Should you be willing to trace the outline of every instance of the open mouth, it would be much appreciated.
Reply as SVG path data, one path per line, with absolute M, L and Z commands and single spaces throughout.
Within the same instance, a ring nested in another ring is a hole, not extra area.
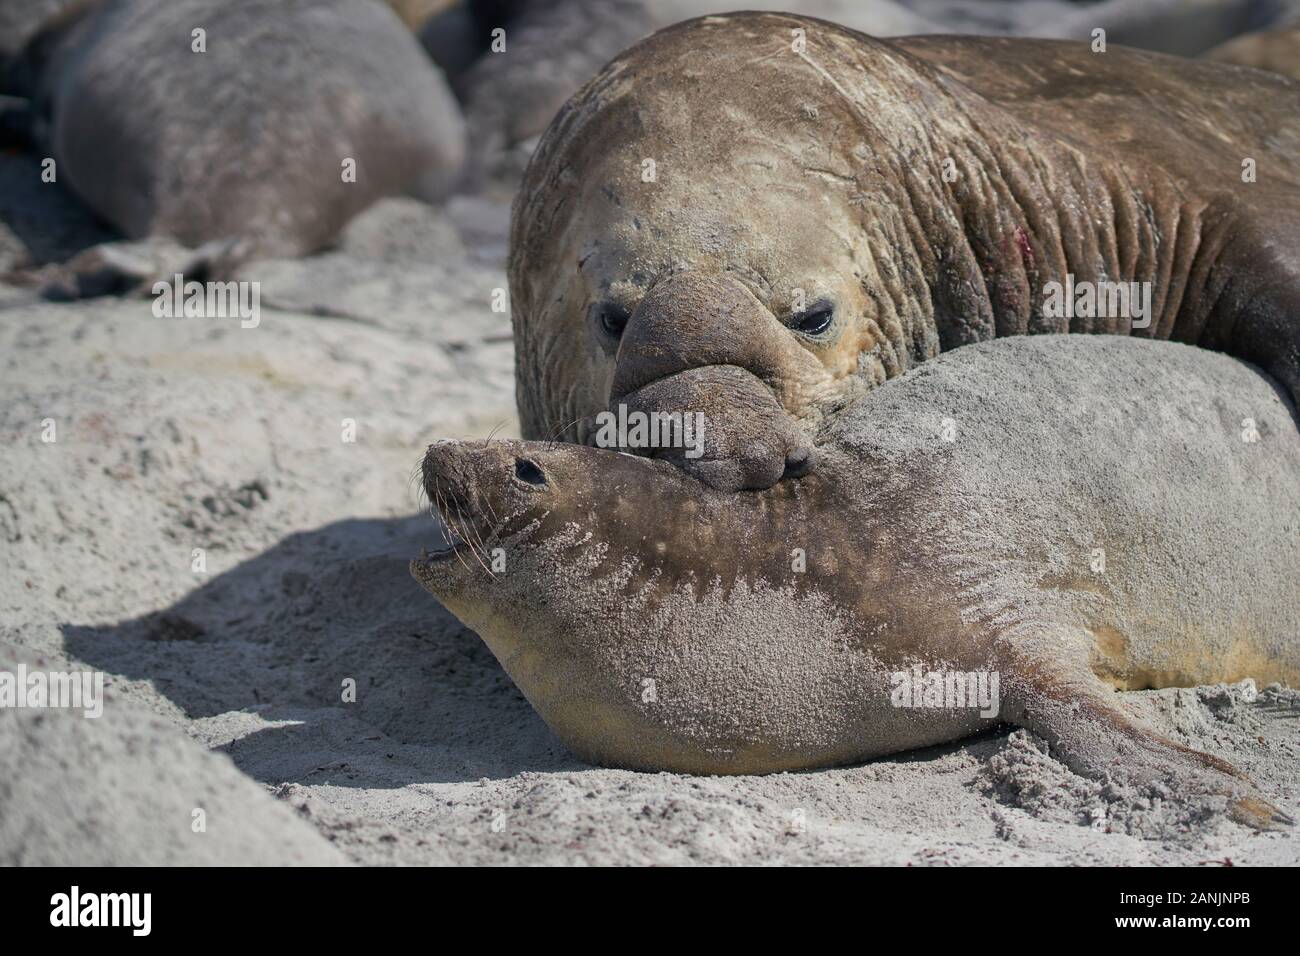
M 467 542 L 455 529 L 451 524 L 444 519 L 440 519 L 444 540 L 431 551 L 422 545 L 419 560 L 424 563 L 435 563 L 452 560 L 460 548 L 468 546 Z
M 429 567 L 450 565 L 458 563 L 467 568 L 481 568 L 492 577 L 489 554 L 497 539 L 498 527 L 488 527 L 469 515 L 464 505 L 454 501 L 444 494 L 435 499 L 432 509 L 432 516 L 443 539 L 431 549 L 422 545 L 418 563 Z
M 441 545 L 431 551 L 427 548 L 420 546 L 420 562 L 427 564 L 432 564 L 442 561 L 450 561 L 456 555 L 456 545 L 449 541 L 443 541 Z

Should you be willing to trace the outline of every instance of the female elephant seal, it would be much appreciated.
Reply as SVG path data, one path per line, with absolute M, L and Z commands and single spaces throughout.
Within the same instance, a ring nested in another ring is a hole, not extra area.
M 453 176 L 462 156 L 464 135 L 459 112 L 443 80 L 393 11 L 371 0 L 103 0 L 46 32 L 28 48 L 27 74 L 42 139 L 57 163 L 58 179 L 129 238 L 166 237 L 191 248 L 211 244 L 226 260 L 301 255 L 326 246 L 351 217 L 383 195 L 398 193 L 417 180 Z
M 1115 691 L 1246 679 L 1300 684 L 1300 437 L 1286 401 L 1266 377 L 1230 358 L 1177 344 L 1083 336 L 1009 338 L 948 353 L 863 397 L 831 430 L 817 471 L 762 491 L 720 493 L 664 462 L 570 444 L 497 441 L 434 444 L 424 457 L 424 486 L 462 545 L 412 562 L 415 578 L 483 639 L 546 722 L 574 752 L 589 761 L 638 769 L 701 773 L 759 773 L 830 766 L 956 739 L 1001 720 L 1033 729 L 1072 769 L 1142 796 L 1230 803 L 1240 820 L 1266 825 L 1275 813 L 1231 766 L 1154 734 L 1131 715 Z M 975 708 L 929 696 L 936 676 L 964 679 Z M 900 691 L 903 677 L 916 680 L 916 696 Z
M 711 423 L 742 462 L 723 472 L 757 488 L 810 467 L 809 445 L 828 421 L 864 391 L 947 349 L 999 336 L 1052 332 L 1109 332 L 1183 341 L 1234 354 L 1259 365 L 1300 395 L 1300 189 L 1294 158 L 1300 150 L 1300 86 L 1284 78 L 1118 47 L 1094 54 L 1085 42 L 923 36 L 884 42 L 819 20 L 778 14 L 745 13 L 692 20 L 655 34 L 614 60 L 565 106 L 543 137 L 515 201 L 509 267 L 517 352 L 517 395 L 525 437 L 594 441 L 593 416 L 655 383 L 660 407 L 673 408 L 677 373 L 704 366 L 734 366 L 755 375 L 775 396 L 782 420 L 716 415 Z M 755 462 L 752 445 L 790 459 Z

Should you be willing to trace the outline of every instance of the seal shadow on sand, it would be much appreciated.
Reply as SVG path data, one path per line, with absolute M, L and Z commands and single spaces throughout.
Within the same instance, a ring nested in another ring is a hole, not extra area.
M 194 723 L 189 730 L 203 742 L 228 754 L 243 773 L 271 786 L 292 783 L 375 789 L 508 778 L 524 773 L 567 773 L 590 767 L 566 750 L 519 692 L 483 642 L 413 580 L 406 567 L 422 546 L 436 545 L 439 533 L 427 515 L 390 519 L 348 519 L 286 536 L 269 549 L 222 572 L 217 551 L 208 556 L 214 571 L 206 582 L 169 607 L 107 626 L 64 624 L 62 630 L 66 653 L 89 666 L 132 681 L 147 681 Z M 1007 747 L 1009 727 L 1000 724 L 978 735 L 865 763 L 927 763 L 964 749 L 982 765 Z M 356 681 L 356 702 L 342 702 L 344 679 Z M 999 803 L 1018 803 L 1002 793 Z
M 406 566 L 422 545 L 433 546 L 439 536 L 427 515 L 401 519 L 348 519 L 289 536 L 262 553 L 219 574 L 166 609 L 108 626 L 63 625 L 66 652 L 92 667 L 133 680 L 146 680 L 197 724 L 197 735 L 229 754 L 242 771 L 271 786 L 289 782 L 373 788 L 509 777 L 524 771 L 568 771 L 586 768 L 551 734 L 478 637 L 416 584 Z M 355 702 L 342 701 L 346 679 L 355 681 Z
M 417 585 L 406 570 L 410 558 L 438 538 L 428 516 L 398 519 L 349 519 L 286 537 L 271 548 L 210 580 L 166 609 L 107 626 L 63 625 L 67 654 L 93 667 L 132 680 L 147 681 L 199 726 L 199 735 L 226 752 L 243 772 L 270 786 L 292 783 L 374 788 L 506 778 L 524 772 L 569 772 L 588 768 L 554 737 L 478 637 Z M 897 755 L 893 762 L 926 762 L 968 746 L 996 751 L 1008 728 L 999 726 L 973 738 Z M 356 702 L 342 702 L 343 679 L 356 680 Z
M 0 151 L 0 223 L 7 227 L 21 245 L 26 257 L 21 267 L 33 268 L 64 261 L 93 246 L 123 238 L 112 227 L 102 222 L 59 182 L 42 184 L 42 188 L 32 188 L 31 183 L 40 181 L 42 167 L 37 159 L 28 155 Z

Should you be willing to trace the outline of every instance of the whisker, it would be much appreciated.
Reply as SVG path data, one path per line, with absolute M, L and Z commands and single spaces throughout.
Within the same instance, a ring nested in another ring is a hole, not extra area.
M 459 547 L 459 543 L 464 540 L 468 547 L 468 542 L 461 534 L 459 528 L 449 513 L 445 513 L 445 519 L 448 525 L 452 530 L 452 537 L 451 542 L 453 553 L 457 559 L 466 570 L 470 570 L 469 564 L 464 560 Z
M 474 543 L 470 536 L 462 533 L 465 541 L 472 555 L 478 562 L 485 572 L 491 577 L 493 577 L 491 570 L 484 562 L 482 557 L 475 548 Z M 455 503 L 456 512 L 461 521 L 467 523 L 461 510 L 459 503 Z
M 560 436 L 571 427 L 590 419 L 594 419 L 595 415 L 581 416 L 566 424 L 562 424 L 549 430 L 548 438 L 544 440 L 548 450 L 553 448 L 561 442 Z
M 480 531 L 475 526 L 474 533 L 478 543 L 479 549 L 482 553 L 484 558 L 490 561 L 491 556 L 488 552 L 487 546 Z M 495 574 L 487 564 L 483 564 L 485 570 L 488 574 L 490 578 L 495 578 Z M 481 559 L 480 564 L 484 563 Z
M 477 523 L 468 519 L 460 501 L 449 487 L 445 487 L 441 479 L 435 475 L 432 484 L 431 512 L 443 523 L 453 553 L 464 569 L 471 569 L 462 553 L 462 543 L 490 579 L 496 577 L 486 560 L 488 546 Z M 482 502 L 491 517 L 493 535 L 501 524 L 495 510 L 489 501 Z M 429 489 L 422 484 L 421 488 L 427 499 Z
M 408 501 L 412 493 L 412 489 L 415 489 L 416 502 L 419 509 L 423 511 L 423 502 L 428 501 L 428 496 L 427 491 L 422 480 L 423 462 L 415 464 L 407 483 L 407 487 Z

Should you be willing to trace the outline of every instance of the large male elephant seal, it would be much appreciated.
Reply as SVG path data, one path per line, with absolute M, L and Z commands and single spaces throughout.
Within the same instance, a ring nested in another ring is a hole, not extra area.
M 41 140 L 56 161 L 57 176 L 102 217 L 131 238 L 166 237 L 189 247 L 224 243 L 237 258 L 301 255 L 326 245 L 352 216 L 383 195 L 399 193 L 417 179 L 453 178 L 463 153 L 463 123 L 446 85 L 417 42 L 387 5 L 371 0 L 101 0 L 70 20 L 62 20 L 28 46 L 26 68 Z
M 517 352 L 517 395 L 525 437 L 594 441 L 596 412 L 624 402 L 652 412 L 708 399 L 707 376 L 678 377 L 687 370 L 739 368 L 762 380 L 781 408 L 775 416 L 714 410 L 712 449 L 683 465 L 699 474 L 719 454 L 735 465 L 711 472 L 743 487 L 761 487 L 812 467 L 811 444 L 822 427 L 864 391 L 946 350 L 997 336 L 1064 331 L 1126 333 L 1196 343 L 1250 360 L 1300 394 L 1300 85 L 1281 77 L 1120 48 L 1094 53 L 1086 43 L 925 36 L 884 42 L 819 20 L 776 14 L 736 14 L 695 19 L 658 33 L 619 56 L 568 103 L 543 136 L 514 204 L 509 269 Z M 1065 290 L 1117 291 L 1150 294 L 1146 328 L 1132 329 L 1137 308 L 1064 308 Z
M 447 442 L 430 446 L 423 463 L 425 490 L 454 532 L 453 547 L 413 561 L 412 575 L 485 641 L 542 717 L 575 753 L 598 764 L 693 773 L 757 773 L 822 767 L 953 740 L 1000 720 L 1028 727 L 1049 741 L 1056 756 L 1084 775 L 1109 779 L 1134 799 L 1229 800 L 1238 818 L 1265 825 L 1274 813 L 1229 765 L 1154 734 L 1133 717 L 1115 691 L 1243 680 L 1300 682 L 1300 438 L 1286 402 L 1268 378 L 1231 358 L 1173 343 L 1073 335 L 1007 338 L 947 353 L 866 395 L 833 427 L 816 472 L 759 492 L 719 493 L 663 462 L 565 443 Z M 979 709 L 946 702 L 947 679 L 984 675 Z

